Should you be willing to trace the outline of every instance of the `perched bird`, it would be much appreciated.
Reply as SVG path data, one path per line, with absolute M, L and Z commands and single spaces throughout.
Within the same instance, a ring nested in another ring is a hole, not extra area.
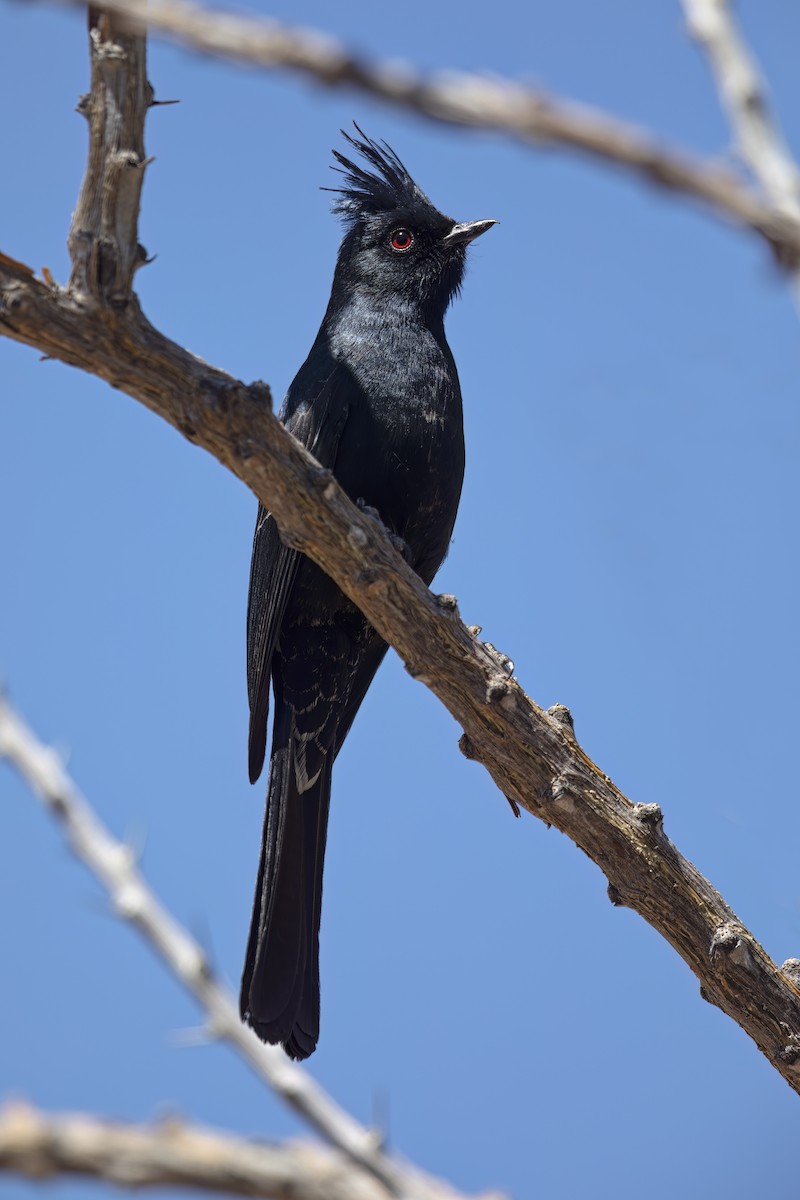
M 343 181 L 333 206 L 345 222 L 328 307 L 312 349 L 288 390 L 279 418 L 360 505 L 375 510 L 421 578 L 429 584 L 447 553 L 460 497 L 464 467 L 462 403 L 456 367 L 444 333 L 444 313 L 462 283 L 467 245 L 496 223 L 488 219 L 460 225 L 437 210 L 387 144 L 373 142 L 356 126 L 357 137 L 343 136 L 366 165 L 359 165 L 334 150 Z M 247 671 L 250 708 L 249 771 L 254 783 L 264 763 L 270 684 L 274 692 L 274 721 L 261 852 L 240 1000 L 241 1015 L 265 1042 L 282 1043 L 290 1058 L 305 1059 L 317 1047 L 320 1011 L 318 949 L 324 856 L 333 764 L 387 647 L 357 608 L 310 559 L 283 544 L 273 516 L 259 505 L 253 546 L 247 624 Z

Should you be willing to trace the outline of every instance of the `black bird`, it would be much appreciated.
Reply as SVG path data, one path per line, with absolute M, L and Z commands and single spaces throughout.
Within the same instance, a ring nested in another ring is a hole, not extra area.
M 462 283 L 467 245 L 496 222 L 485 220 L 460 225 L 437 210 L 387 144 L 373 142 L 356 126 L 357 137 L 343 136 L 367 164 L 361 167 L 334 150 L 344 180 L 333 206 L 347 227 L 338 254 L 331 296 L 319 333 L 282 406 L 279 418 L 360 505 L 375 510 L 421 578 L 429 585 L 447 552 L 462 487 L 464 452 L 461 394 L 455 364 L 444 334 L 444 313 Z M 272 515 L 259 505 L 252 556 L 247 625 L 248 692 L 250 705 L 249 770 L 254 783 L 264 763 L 270 684 L 274 690 L 275 712 L 262 846 L 240 1000 L 241 1015 L 265 1042 L 282 1043 L 290 1058 L 305 1059 L 317 1046 L 320 1016 L 318 938 L 332 766 L 387 647 L 358 609 L 310 559 L 283 544 Z

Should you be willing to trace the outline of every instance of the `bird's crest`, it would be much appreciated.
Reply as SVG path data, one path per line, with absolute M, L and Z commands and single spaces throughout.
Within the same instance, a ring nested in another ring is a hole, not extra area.
M 335 149 L 333 154 L 340 166 L 331 168 L 344 176 L 345 187 L 323 189 L 337 194 L 332 209 L 350 225 L 363 216 L 400 209 L 424 207 L 433 215 L 440 216 L 430 200 L 414 181 L 397 155 L 385 141 L 378 143 L 369 138 L 354 121 L 358 139 L 341 130 L 346 140 L 375 170 L 370 171 L 352 161 Z

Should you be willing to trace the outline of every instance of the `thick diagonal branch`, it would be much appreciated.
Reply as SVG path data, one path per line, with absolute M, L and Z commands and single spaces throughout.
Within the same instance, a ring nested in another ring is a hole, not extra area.
M 190 355 L 151 327 L 133 303 L 123 312 L 111 309 L 84 310 L 73 297 L 35 279 L 29 268 L 0 257 L 0 332 L 99 376 L 146 405 L 235 473 L 275 515 L 286 539 L 312 557 L 359 606 L 381 635 L 395 647 L 413 676 L 426 682 L 464 729 L 463 751 L 484 764 L 503 794 L 568 835 L 607 875 L 613 899 L 636 910 L 673 945 L 701 981 L 705 996 L 737 1021 L 795 1090 L 800 1091 L 800 989 L 772 961 L 712 887 L 665 836 L 660 812 L 653 806 L 632 804 L 578 746 L 568 723 L 538 708 L 462 623 L 451 598 L 433 596 L 395 550 L 383 527 L 349 501 L 337 483 L 279 423 L 269 409 L 269 393 L 263 384 L 248 387 Z

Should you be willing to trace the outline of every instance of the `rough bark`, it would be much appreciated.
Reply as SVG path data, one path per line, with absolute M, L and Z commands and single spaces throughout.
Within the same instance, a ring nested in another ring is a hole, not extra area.
M 70 289 L 76 295 L 91 297 L 110 305 L 125 305 L 130 295 L 134 272 L 146 259 L 146 252 L 137 239 L 138 216 L 146 162 L 144 148 L 144 115 L 154 97 L 146 75 L 146 39 L 140 21 L 90 6 L 87 13 L 91 54 L 91 90 L 79 100 L 78 111 L 88 118 L 89 128 L 88 161 L 68 240 L 72 266 Z

